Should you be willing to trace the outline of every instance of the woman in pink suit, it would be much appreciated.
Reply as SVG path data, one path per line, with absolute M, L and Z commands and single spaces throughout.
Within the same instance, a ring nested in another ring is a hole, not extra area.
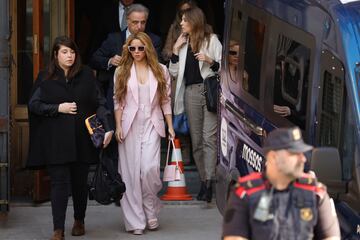
M 161 205 L 160 199 L 156 196 L 163 186 L 160 177 L 160 138 L 165 136 L 164 116 L 168 127 L 169 137 L 174 138 L 175 134 L 172 123 L 170 93 L 170 77 L 166 67 L 158 62 L 156 52 L 148 35 L 142 32 L 128 37 L 123 49 L 121 62 L 115 73 L 114 80 L 114 105 L 116 124 L 116 137 L 119 144 L 119 171 L 128 189 L 121 200 L 121 205 L 124 216 L 126 230 L 131 231 L 136 235 L 142 235 L 146 225 L 151 231 L 159 227 L 158 216 Z

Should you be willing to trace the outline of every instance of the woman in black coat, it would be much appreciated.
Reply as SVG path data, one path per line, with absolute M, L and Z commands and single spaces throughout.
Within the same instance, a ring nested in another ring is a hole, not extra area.
M 99 150 L 94 147 L 91 141 L 84 122 L 86 118 L 96 113 L 102 122 L 106 132 L 103 143 L 104 148 L 108 145 L 114 132 L 110 129 L 110 114 L 105 107 L 105 100 L 98 90 L 93 72 L 90 68 L 82 66 L 78 49 L 76 45 L 70 38 L 63 36 L 55 39 L 52 51 L 51 61 L 47 71 L 40 72 L 34 86 L 28 107 L 30 122 L 30 141 L 29 156 L 26 167 L 33 168 L 47 168 L 51 183 L 51 201 L 54 229 L 52 240 L 59 240 L 64 239 L 64 228 L 66 211 L 70 188 L 73 199 L 74 211 L 74 224 L 71 235 L 78 236 L 85 234 L 84 221 L 87 202 L 87 183 L 89 164 L 98 162 Z

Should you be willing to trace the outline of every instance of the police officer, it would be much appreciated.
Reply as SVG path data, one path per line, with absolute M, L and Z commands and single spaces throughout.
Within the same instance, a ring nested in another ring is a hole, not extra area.
M 224 217 L 223 234 L 224 240 L 263 239 L 302 239 L 340 239 L 340 230 L 333 202 L 329 197 L 324 186 L 316 181 L 313 175 L 304 173 L 304 164 L 306 160 L 304 153 L 312 149 L 310 145 L 304 143 L 299 128 L 280 128 L 271 132 L 265 140 L 264 147 L 266 158 L 265 171 L 261 173 L 253 173 L 244 177 L 240 178 L 234 192 L 230 196 Z

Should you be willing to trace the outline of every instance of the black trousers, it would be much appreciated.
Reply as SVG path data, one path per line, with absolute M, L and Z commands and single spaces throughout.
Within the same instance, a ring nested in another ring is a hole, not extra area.
M 54 165 L 48 166 L 48 172 L 50 177 L 51 185 L 51 203 L 53 220 L 54 230 L 59 229 L 64 230 L 66 211 L 68 202 L 68 198 L 71 192 L 73 198 L 74 218 L 76 220 L 84 221 L 87 204 L 88 193 L 87 182 L 89 167 L 89 165 L 85 163 L 69 163 L 71 164 L 58 165 Z

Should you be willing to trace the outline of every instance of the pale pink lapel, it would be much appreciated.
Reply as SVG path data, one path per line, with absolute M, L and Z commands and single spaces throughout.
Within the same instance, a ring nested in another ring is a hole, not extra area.
M 149 73 L 150 93 L 150 102 L 152 103 L 153 100 L 157 91 L 157 88 L 158 84 L 157 80 L 154 75 L 151 69 L 149 69 Z
M 136 103 L 138 104 L 138 84 L 136 74 L 135 65 L 133 64 L 130 71 L 130 78 L 128 83 L 129 87 L 130 88 Z

